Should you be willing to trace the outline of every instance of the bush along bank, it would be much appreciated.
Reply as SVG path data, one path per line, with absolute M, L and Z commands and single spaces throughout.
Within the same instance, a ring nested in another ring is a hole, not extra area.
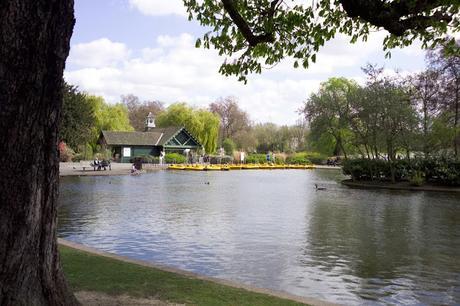
M 426 183 L 438 185 L 451 186 L 460 186 L 460 161 L 453 158 L 443 157 L 436 158 L 416 159 L 406 159 L 391 161 L 382 160 L 378 159 L 374 160 L 368 159 L 350 159 L 343 162 L 343 174 L 350 175 L 353 181 L 390 181 L 394 183 L 399 182 L 408 182 L 414 186 L 421 186 Z

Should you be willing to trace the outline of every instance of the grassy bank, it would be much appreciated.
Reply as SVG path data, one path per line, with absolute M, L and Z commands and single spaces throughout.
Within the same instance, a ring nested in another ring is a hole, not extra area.
M 74 291 L 94 291 L 106 293 L 112 295 L 119 295 L 124 294 L 135 297 L 152 297 L 164 301 L 197 305 L 303 305 L 296 302 L 219 284 L 156 269 L 142 266 L 84 252 L 64 246 L 60 246 L 61 259 L 66 277 Z

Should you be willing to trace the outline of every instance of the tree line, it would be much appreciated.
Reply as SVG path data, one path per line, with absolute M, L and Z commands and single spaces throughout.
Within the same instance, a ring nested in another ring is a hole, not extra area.
M 321 151 L 328 151 L 336 155 L 342 155 L 346 158 L 352 155 L 370 159 L 386 159 L 392 161 L 405 157 L 417 156 L 426 157 L 437 155 L 451 155 L 458 159 L 460 151 L 460 56 L 447 54 L 444 49 L 429 51 L 427 56 L 428 68 L 424 71 L 403 77 L 399 75 L 391 76 L 385 75 L 383 68 L 369 65 L 362 69 L 367 76 L 366 84 L 361 86 L 352 80 L 341 78 L 332 78 L 322 84 L 320 90 L 309 97 L 302 107 L 301 112 L 310 124 L 310 139 L 313 147 Z
M 213 154 L 222 146 L 228 156 L 237 150 L 253 153 L 315 151 L 327 156 L 358 156 L 370 159 L 384 158 L 390 160 L 413 155 L 428 156 L 439 154 L 460 156 L 460 56 L 438 49 L 427 53 L 427 70 L 407 76 L 385 74 L 383 68 L 370 65 L 362 68 L 368 79 L 363 86 L 347 78 L 332 78 L 323 83 L 318 91 L 310 95 L 299 110 L 301 117 L 296 124 L 279 126 L 273 123 L 254 123 L 247 112 L 240 107 L 237 98 L 232 96 L 220 98 L 205 108 L 195 108 L 181 101 L 166 107 L 158 100 L 142 101 L 133 94 L 123 96 L 118 104 L 108 104 L 102 98 L 82 93 L 74 86 L 65 84 L 63 111 L 60 136 L 75 152 L 86 152 L 86 158 L 98 150 L 96 142 L 101 130 L 134 131 L 143 131 L 145 118 L 149 112 L 153 113 L 158 127 L 184 126 L 199 140 L 207 154 Z
M 63 91 L 63 106 L 59 137 L 74 153 L 72 155 L 87 159 L 91 159 L 94 153 L 100 152 L 100 148 L 97 143 L 101 130 L 118 131 L 144 131 L 145 119 L 150 112 L 154 115 L 156 126 L 160 127 L 177 126 L 184 126 L 196 137 L 203 146 L 205 153 L 210 154 L 216 153 L 218 148 L 223 147 L 228 156 L 236 150 L 254 153 L 281 152 L 294 152 L 306 150 L 308 133 L 306 121 L 301 119 L 294 125 L 290 126 L 286 125 L 280 126 L 273 123 L 253 123 L 248 113 L 240 108 L 237 97 L 231 97 L 220 98 L 205 108 L 195 108 L 183 102 L 178 102 L 165 107 L 163 103 L 157 100 L 143 101 L 133 94 L 123 95 L 119 103 L 109 104 L 101 97 L 90 95 L 81 91 L 75 86 L 68 84 L 64 84 Z

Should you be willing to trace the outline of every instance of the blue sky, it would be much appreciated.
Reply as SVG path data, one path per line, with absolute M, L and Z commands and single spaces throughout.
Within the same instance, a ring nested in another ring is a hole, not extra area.
M 103 96 L 109 103 L 119 102 L 121 95 L 134 94 L 142 100 L 161 100 L 167 105 L 179 101 L 189 103 L 198 107 L 205 107 L 220 97 L 231 96 L 238 98 L 240 106 L 250 113 L 251 119 L 256 122 L 274 122 L 278 124 L 293 124 L 298 118 L 296 111 L 311 93 L 318 90 L 320 83 L 333 76 L 343 76 L 363 82 L 365 77 L 359 68 L 370 62 L 384 65 L 388 74 L 398 70 L 402 73 L 410 73 L 424 69 L 424 53 L 417 43 L 403 50 L 393 50 L 391 59 L 385 59 L 381 45 L 385 32 L 374 33 L 367 43 L 349 44 L 347 37 L 339 37 L 328 43 L 319 53 L 317 63 L 308 69 L 293 69 L 291 60 L 287 59 L 272 69 L 263 71 L 261 75 L 251 75 L 246 86 L 233 77 L 227 78 L 218 74 L 218 69 L 224 58 L 219 57 L 214 50 L 194 49 L 194 43 L 196 38 L 201 36 L 205 31 L 196 21 L 188 21 L 181 0 L 76 0 L 75 7 L 76 23 L 71 43 L 71 50 L 65 74 L 66 80 L 88 93 Z

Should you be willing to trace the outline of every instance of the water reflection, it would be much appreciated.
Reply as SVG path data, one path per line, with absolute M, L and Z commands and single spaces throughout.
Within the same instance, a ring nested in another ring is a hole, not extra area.
M 298 261 L 301 265 L 319 270 L 319 275 L 325 275 L 324 280 L 331 276 L 342 276 L 343 284 L 338 288 L 341 293 L 345 286 L 350 293 L 367 300 L 377 300 L 383 303 L 432 304 L 451 304 L 459 299 L 459 275 L 460 267 L 458 253 L 460 249 L 458 198 L 433 194 L 417 194 L 402 192 L 397 193 L 348 190 L 348 197 L 355 201 L 340 199 L 331 200 L 331 196 L 321 196 L 314 205 L 307 218 L 311 219 L 310 225 L 305 235 L 306 239 L 303 255 Z
M 185 172 L 162 172 L 136 177 L 98 177 L 66 178 L 62 180 L 59 214 L 59 236 L 118 254 L 161 263 L 205 274 L 244 282 L 260 286 L 347 304 L 454 304 L 460 302 L 460 269 L 458 253 L 460 249 L 460 198 L 455 195 L 353 190 L 336 183 L 342 178 L 337 172 L 325 171 L 232 171 L 227 173 Z M 314 191 L 313 182 L 327 187 L 326 192 Z

